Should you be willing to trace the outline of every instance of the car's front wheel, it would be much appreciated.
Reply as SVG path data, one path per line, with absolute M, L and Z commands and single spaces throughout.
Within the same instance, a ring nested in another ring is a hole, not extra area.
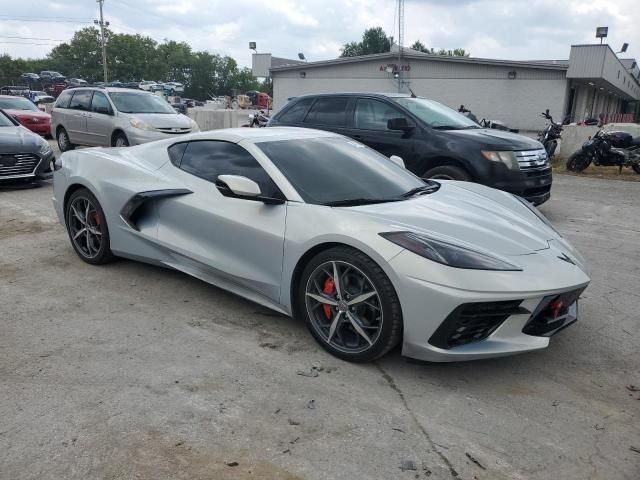
M 68 134 L 66 130 L 62 127 L 60 127 L 57 132 L 57 140 L 58 146 L 61 152 L 69 151 L 74 149 L 75 147 L 71 142 Z
M 384 355 L 397 345 L 402 335 L 402 314 L 399 300 L 391 282 L 380 266 L 370 258 L 361 252 L 349 247 L 335 247 L 320 253 L 309 262 L 303 271 L 297 294 L 297 311 L 303 315 L 311 333 L 321 346 L 334 355 L 347 361 L 360 362 L 372 361 Z
M 96 265 L 110 262 L 115 258 L 110 249 L 110 241 L 108 227 L 104 213 L 97 199 L 89 190 L 82 188 L 72 193 L 65 206 L 65 220 L 68 234 L 74 249 L 80 258 L 85 262 Z
M 432 179 L 454 180 L 463 181 L 471 181 L 470 175 L 463 169 L 456 166 L 448 165 L 444 165 L 428 170 L 423 176 L 423 178 Z

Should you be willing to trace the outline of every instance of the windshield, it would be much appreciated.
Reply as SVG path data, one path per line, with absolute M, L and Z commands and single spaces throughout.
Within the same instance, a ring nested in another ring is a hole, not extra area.
M 425 123 L 433 128 L 446 129 L 459 129 L 480 128 L 478 124 L 463 115 L 444 105 L 434 101 L 421 98 L 403 97 L 392 98 L 408 110 Z
M 37 107 L 30 101 L 24 98 L 19 97 L 9 98 L 0 98 L 0 109 L 26 110 L 27 111 L 39 111 Z
M 343 138 L 328 138 L 297 139 L 255 143 L 270 159 L 307 203 L 326 205 L 336 204 L 353 205 L 402 200 L 404 194 L 418 188 L 427 186 L 423 181 L 405 169 L 397 165 L 386 157 L 355 141 Z
M 177 112 L 163 99 L 154 95 L 129 92 L 110 92 L 109 94 L 118 111 L 125 113 L 146 113 L 173 114 Z
M 15 125 L 8 117 L 4 112 L 0 112 L 0 127 L 14 127 Z

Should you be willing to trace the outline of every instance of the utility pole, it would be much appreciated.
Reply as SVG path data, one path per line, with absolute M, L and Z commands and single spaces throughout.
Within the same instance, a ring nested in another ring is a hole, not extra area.
M 404 0 L 398 0 L 398 68 L 398 92 L 400 93 L 402 90 L 402 83 L 403 85 L 402 76 L 402 53 L 404 41 Z
M 105 87 L 107 83 L 107 60 L 106 53 L 105 30 L 105 26 L 109 27 L 109 22 L 105 22 L 103 16 L 103 6 L 104 0 L 96 0 L 99 5 L 100 13 L 100 20 L 94 20 L 94 24 L 99 24 L 100 26 L 102 52 L 103 73 L 104 79 Z

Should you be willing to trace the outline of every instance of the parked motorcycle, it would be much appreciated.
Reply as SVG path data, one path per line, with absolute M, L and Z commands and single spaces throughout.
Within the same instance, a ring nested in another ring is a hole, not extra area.
M 582 145 L 581 149 L 571 155 L 567 161 L 566 166 L 567 170 L 577 172 L 584 171 L 592 162 L 598 166 L 618 166 L 621 173 L 623 167 L 631 167 L 636 173 L 640 174 L 640 137 L 633 138 L 632 135 L 625 132 L 616 131 L 606 132 L 600 129 L 595 135 Z
M 270 117 L 266 115 L 264 111 L 260 110 L 255 114 L 249 114 L 249 123 L 241 126 L 245 127 L 258 128 L 266 127 Z
M 458 110 L 458 111 L 473 121 L 479 124 L 481 127 L 486 128 L 508 131 L 514 133 L 519 133 L 519 129 L 514 129 L 510 128 L 500 121 L 496 120 L 486 120 L 485 118 L 478 120 L 477 116 L 467 109 L 462 104 Z
M 552 117 L 549 113 L 549 108 L 544 113 L 540 113 L 542 117 L 550 121 L 550 122 L 538 135 L 538 139 L 543 145 L 547 153 L 548 158 L 552 158 L 557 148 L 558 142 L 561 138 L 561 133 L 563 129 L 562 124 L 554 122 Z

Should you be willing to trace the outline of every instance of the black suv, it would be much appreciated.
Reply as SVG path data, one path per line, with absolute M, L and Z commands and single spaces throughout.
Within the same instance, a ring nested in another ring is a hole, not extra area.
M 538 141 L 524 136 L 494 129 L 486 129 L 452 109 L 432 100 L 401 94 L 348 93 L 307 95 L 294 98 L 271 118 L 268 126 L 294 126 L 321 129 L 343 134 L 363 143 L 387 156 L 396 155 L 402 157 L 408 170 L 424 178 L 447 179 L 472 181 L 519 195 L 538 205 L 549 199 L 552 180 L 552 174 L 546 152 Z

